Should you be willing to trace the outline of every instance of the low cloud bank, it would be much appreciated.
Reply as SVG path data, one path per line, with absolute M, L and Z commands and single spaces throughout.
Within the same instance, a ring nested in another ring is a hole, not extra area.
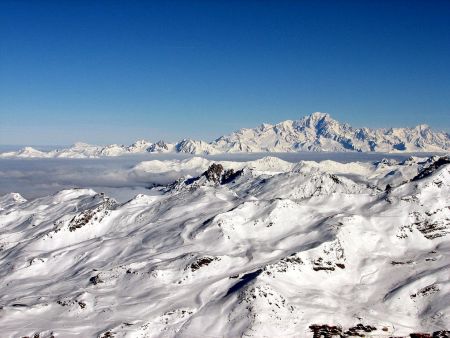
M 374 161 L 386 157 L 398 159 L 408 158 L 410 154 L 402 155 L 343 153 L 306 153 L 266 154 L 231 154 L 202 157 L 204 158 L 169 154 L 165 155 L 141 156 L 128 156 L 116 158 L 86 159 L 0 159 L 0 195 L 12 192 L 17 192 L 29 199 L 51 194 L 65 188 L 92 188 L 97 191 L 103 191 L 120 200 L 128 199 L 138 193 L 149 192 L 148 188 L 155 185 L 168 184 L 183 176 L 189 175 L 194 176 L 200 174 L 208 164 L 208 160 L 217 161 L 229 160 L 240 162 L 259 159 L 265 156 L 275 156 L 289 162 L 297 162 L 301 160 L 313 160 L 318 161 L 329 159 L 341 162 L 364 161 Z M 190 159 L 188 164 L 178 165 L 179 161 Z M 175 160 L 175 165 L 167 164 L 166 160 Z
M 97 191 L 103 191 L 111 194 L 115 197 L 121 199 L 125 191 L 129 191 L 124 198 L 131 197 L 155 185 L 166 184 L 170 183 L 183 175 L 196 174 L 195 170 L 154 173 L 145 171 L 135 167 L 137 163 L 135 159 L 118 159 L 72 160 L 35 159 L 31 160 L 0 160 L 0 195 L 11 192 L 17 192 L 29 199 L 51 194 L 60 190 L 70 188 L 92 188 Z

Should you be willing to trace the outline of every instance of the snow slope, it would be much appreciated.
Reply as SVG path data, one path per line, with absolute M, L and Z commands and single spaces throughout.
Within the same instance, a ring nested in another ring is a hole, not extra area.
M 104 147 L 78 143 L 67 149 L 44 152 L 28 147 L 15 152 L 7 152 L 0 154 L 0 158 L 29 157 L 62 157 L 87 158 L 105 156 L 117 156 L 140 153 L 180 153 L 209 155 L 223 153 L 323 151 L 394 152 L 448 152 L 450 148 L 450 136 L 446 133 L 432 131 L 428 125 L 419 125 L 413 128 L 398 128 L 382 129 L 354 128 L 346 124 L 342 124 L 331 118 L 329 114 L 316 112 L 295 121 L 289 120 L 281 122 L 275 125 L 265 124 L 253 129 L 245 128 L 211 142 L 184 139 L 176 143 L 168 143 L 161 141 L 154 143 L 144 140 L 140 140 L 129 146 L 113 144 Z
M 271 157 L 245 163 L 214 163 L 198 158 L 180 161 L 147 161 L 132 169 L 156 173 L 189 170 L 193 173 L 169 185 L 154 188 L 151 195 L 140 195 L 122 204 L 90 189 L 63 190 L 56 194 L 28 201 L 15 193 L 0 197 L 0 325 L 3 337 L 40 336 L 51 337 L 312 337 L 311 327 L 318 325 L 321 330 L 348 330 L 347 336 L 365 335 L 374 337 L 403 336 L 415 332 L 437 332 L 450 328 L 450 199 L 450 162 L 448 158 L 412 158 L 400 163 L 389 160 L 373 163 L 301 162 L 293 165 Z
M 354 128 L 346 124 L 342 124 L 332 118 L 329 114 L 316 112 L 297 121 L 288 120 L 275 125 L 265 124 L 253 129 L 242 129 L 230 135 L 221 137 L 211 144 L 226 152 L 282 152 L 305 151 L 357 151 L 368 152 L 372 151 L 383 152 L 399 152 L 403 151 L 414 152 L 427 151 L 431 152 L 448 151 L 450 147 L 450 136 L 444 133 L 434 132 L 426 125 L 420 125 L 414 128 L 398 128 L 382 129 Z

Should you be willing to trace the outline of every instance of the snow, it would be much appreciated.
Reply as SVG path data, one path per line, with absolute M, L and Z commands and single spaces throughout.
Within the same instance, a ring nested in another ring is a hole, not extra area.
M 366 128 L 354 128 L 347 124 L 342 124 L 335 120 L 327 113 L 316 112 L 297 120 L 286 120 L 275 125 L 263 124 L 253 129 L 247 128 L 241 129 L 229 135 L 222 136 L 210 143 L 200 140 L 184 139 L 176 143 L 168 143 L 161 141 L 154 143 L 144 140 L 140 140 L 128 146 L 114 144 L 105 146 L 100 146 L 78 143 L 69 148 L 44 152 L 29 147 L 16 151 L 0 153 L 0 158 L 94 158 L 104 156 L 120 156 L 139 153 L 175 153 L 199 155 L 211 155 L 223 153 L 243 153 L 280 152 L 284 153 L 304 151 L 350 152 L 383 152 L 387 153 L 418 152 L 450 152 L 450 135 L 443 132 L 433 132 L 430 127 L 424 124 L 411 128 L 372 129 Z
M 399 152 L 403 151 L 414 152 L 421 151 L 444 152 L 449 150 L 450 142 L 449 135 L 442 133 L 434 133 L 426 126 L 421 125 L 413 128 L 379 129 L 359 128 L 355 129 L 346 124 L 342 124 L 331 118 L 330 114 L 316 112 L 299 120 L 294 121 L 288 120 L 267 128 L 242 129 L 230 135 L 221 137 L 213 144 L 223 151 L 236 152 L 282 152 L 305 151 L 356 151 Z
M 129 173 L 168 176 L 178 172 L 178 183 L 155 188 L 122 203 L 92 189 L 66 189 L 52 195 L 27 200 L 15 192 L 0 197 L 0 325 L 3 337 L 41 336 L 70 337 L 237 337 L 312 336 L 310 325 L 339 325 L 346 329 L 361 324 L 376 327 L 368 336 L 404 336 L 414 332 L 432 332 L 449 329 L 450 323 L 450 286 L 448 282 L 450 263 L 450 166 L 447 159 L 436 157 L 413 157 L 404 161 L 389 160 L 342 163 L 329 160 L 320 162 L 304 161 L 293 163 L 274 157 L 242 162 L 218 161 L 197 157 L 186 159 L 145 161 L 129 169 Z M 213 163 L 219 164 L 214 176 L 202 175 Z

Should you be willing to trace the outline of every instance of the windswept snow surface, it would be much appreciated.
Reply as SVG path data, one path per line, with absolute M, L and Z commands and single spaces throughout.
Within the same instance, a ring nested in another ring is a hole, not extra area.
M 245 162 L 213 161 L 202 158 L 142 162 L 129 169 L 129 174 L 140 175 L 180 173 L 176 181 L 155 187 L 123 203 L 91 189 L 66 189 L 49 196 L 27 200 L 15 192 L 0 197 L 0 324 L 2 337 L 40 336 L 51 337 L 312 337 L 311 325 L 338 325 L 372 337 L 406 336 L 414 332 L 436 332 L 450 328 L 450 160 L 446 157 L 412 157 L 402 161 L 387 159 L 371 162 L 304 161 L 293 163 L 270 157 Z M 371 328 L 366 333 L 358 323 Z

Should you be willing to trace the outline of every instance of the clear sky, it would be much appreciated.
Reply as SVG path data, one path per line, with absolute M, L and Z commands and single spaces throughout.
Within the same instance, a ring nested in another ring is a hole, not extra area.
M 357 126 L 379 127 L 408 126 L 425 123 L 439 130 L 450 131 L 450 1 L 403 1 L 399 0 L 355 1 L 124 1 L 37 1 L 1 0 L 0 5 L 0 144 L 69 144 L 79 140 L 92 143 L 130 143 L 139 138 L 174 141 L 186 137 L 209 140 L 242 127 L 254 127 L 264 122 L 273 123 L 288 119 L 296 119 L 315 111 L 329 112 L 336 119 Z

